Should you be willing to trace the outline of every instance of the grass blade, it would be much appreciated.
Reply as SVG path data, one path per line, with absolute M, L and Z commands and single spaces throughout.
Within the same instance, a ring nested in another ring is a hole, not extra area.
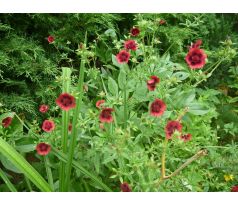
M 3 180 L 11 192 L 17 192 L 16 188 L 14 186 L 8 178 L 5 173 L 1 168 L 0 170 L 0 176 Z

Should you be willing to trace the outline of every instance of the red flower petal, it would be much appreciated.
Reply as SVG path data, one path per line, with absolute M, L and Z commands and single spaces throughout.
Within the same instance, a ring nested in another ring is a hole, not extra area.
M 51 146 L 48 144 L 44 143 L 40 143 L 36 146 L 36 150 L 38 154 L 44 156 L 48 154 L 51 150 Z
M 151 75 L 150 80 L 147 81 L 147 87 L 149 91 L 154 91 L 156 87 L 156 84 L 160 82 L 160 79 L 156 76 L 152 76 Z
M 47 39 L 49 43 L 53 43 L 54 41 L 54 37 L 50 35 L 50 37 L 49 35 Z
M 46 113 L 48 111 L 49 107 L 48 105 L 42 104 L 41 106 L 40 104 L 39 111 L 42 113 Z
M 132 28 L 130 32 L 132 37 L 133 35 L 134 37 L 139 35 L 140 33 L 140 32 L 139 28 L 135 27 L 133 28 Z
M 132 191 L 128 183 L 126 182 L 125 182 L 121 184 L 120 187 L 121 191 L 124 192 L 131 192 Z
M 164 115 L 163 114 L 166 109 L 166 105 L 163 101 L 159 99 L 155 99 L 154 103 L 153 101 L 150 107 L 150 115 L 157 117 L 162 116 L 160 115 Z
M 106 100 L 98 100 L 96 103 L 96 107 L 99 108 L 103 107 L 102 106 L 103 103 L 104 105 L 105 101 Z
M 8 118 L 4 118 L 2 121 L 2 126 L 6 128 L 9 127 L 12 122 L 13 118 L 11 117 L 6 117 Z
M 113 118 L 111 114 L 114 110 L 111 108 L 104 108 L 101 112 L 99 118 L 101 122 L 110 123 L 113 121 Z
M 135 41 L 133 40 L 128 40 L 124 42 L 124 48 L 127 50 L 134 50 L 134 52 L 137 48 L 137 45 Z
M 43 124 L 42 125 L 42 130 L 44 130 L 46 132 L 50 132 L 54 130 L 55 129 L 55 125 L 53 121 L 51 120 L 44 120 Z
M 56 104 L 63 110 L 67 111 L 75 107 L 76 105 L 75 98 L 71 95 L 67 93 L 62 93 L 56 100 Z
M 182 126 L 179 121 L 169 121 L 166 126 L 165 129 L 166 137 L 167 139 L 171 139 L 173 134 L 175 131 L 176 130 L 180 132 L 182 131 Z
M 231 192 L 238 192 L 238 185 L 236 185 L 231 188 Z
M 180 138 L 182 140 L 185 142 L 188 141 L 190 141 L 192 136 L 189 132 L 188 134 L 181 135 Z
M 120 63 L 128 63 L 130 57 L 130 53 L 129 53 L 125 50 L 121 50 L 116 56 L 116 58 L 119 64 Z
M 191 46 L 187 55 L 185 58 L 186 61 L 188 65 L 191 69 L 199 69 L 203 67 L 206 63 L 206 60 L 207 56 L 203 50 L 199 48 L 203 41 L 199 40 Z

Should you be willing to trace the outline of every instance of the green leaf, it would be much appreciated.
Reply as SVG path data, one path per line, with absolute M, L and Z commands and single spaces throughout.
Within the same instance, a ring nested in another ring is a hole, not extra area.
M 146 83 L 144 82 L 142 83 L 140 83 L 137 87 L 134 93 L 133 92 L 133 97 L 140 102 L 146 101 L 148 100 L 147 97 L 147 90 Z
M 8 178 L 4 171 L 0 168 L 0 176 L 3 180 L 11 192 L 17 192 L 16 188 L 14 186 Z
M 118 96 L 118 86 L 115 80 L 110 77 L 109 76 L 108 83 L 108 88 L 111 94 L 115 96 Z
M 48 192 L 52 191 L 49 185 L 39 173 L 25 160 L 23 156 L 19 154 L 16 150 L 5 141 L 1 138 L 0 139 L 0 153 L 11 161 L 17 169 L 18 169 L 30 180 L 42 191 L 44 192 Z
M 202 104 L 198 102 L 193 102 L 195 103 L 191 103 L 187 106 L 189 106 L 189 108 L 188 112 L 193 114 L 196 115 L 203 115 L 209 112 L 209 109 L 208 109 Z
M 122 67 L 120 70 L 120 72 L 118 78 L 118 84 L 120 89 L 124 89 L 124 87 L 126 84 L 126 73 Z
M 16 148 L 19 152 L 24 153 L 30 152 L 35 150 L 35 144 L 28 144 L 26 145 L 20 145 L 16 146 Z
M 23 172 L 21 171 L 18 169 L 17 169 L 15 165 L 4 156 L 2 155 L 0 155 L 0 158 L 1 162 L 5 168 L 13 172 L 21 174 Z
M 179 80 L 183 80 L 187 79 L 190 75 L 189 73 L 185 72 L 177 72 L 173 74 L 172 77 L 175 77 L 179 79 Z

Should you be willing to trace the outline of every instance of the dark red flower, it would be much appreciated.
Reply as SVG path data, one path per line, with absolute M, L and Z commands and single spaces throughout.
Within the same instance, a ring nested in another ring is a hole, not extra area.
M 120 63 L 128 63 L 130 57 L 130 53 L 129 53 L 125 50 L 121 50 L 116 56 L 116 58 L 119 64 Z
M 167 22 L 163 19 L 162 18 L 159 22 L 160 25 L 162 25 L 166 23 Z
M 102 106 L 103 103 L 104 105 L 105 101 L 106 100 L 98 100 L 96 103 L 96 107 L 99 108 L 103 107 Z
M 100 114 L 99 118 L 101 122 L 110 123 L 113 121 L 113 118 L 111 114 L 114 110 L 111 108 L 103 108 L 103 109 Z
M 160 115 L 164 115 L 163 114 L 166 109 L 166 104 L 160 99 L 155 99 L 154 102 L 153 101 L 150 107 L 150 115 L 157 117 L 162 116 Z
M 121 184 L 120 187 L 121 191 L 124 192 L 131 192 L 132 191 L 128 183 L 126 182 L 125 182 Z
M 69 123 L 68 127 L 68 131 L 71 132 L 72 130 L 72 123 Z
M 137 48 L 137 45 L 135 41 L 133 40 L 128 40 L 124 42 L 124 48 L 127 50 L 134 50 L 134 52 Z
M 51 120 L 44 120 L 43 124 L 42 125 L 42 130 L 44 130 L 46 132 L 50 132 L 54 130 L 55 129 L 55 125 L 53 121 Z
M 49 43 L 53 43 L 54 41 L 54 37 L 50 35 L 50 37 L 49 35 L 47 39 Z
M 192 136 L 189 132 L 188 134 L 181 135 L 180 138 L 182 140 L 185 142 L 188 141 L 190 141 Z
M 49 106 L 44 104 L 42 104 L 41 106 L 40 104 L 39 110 L 41 113 L 45 113 L 49 110 Z
M 231 188 L 231 192 L 238 192 L 238 185 L 236 185 Z
M 191 69 L 199 69 L 203 67 L 206 63 L 206 60 L 207 56 L 203 50 L 201 48 L 200 50 L 201 43 L 202 45 L 202 40 L 197 40 L 190 48 L 188 53 L 185 59 L 187 63 Z
M 175 131 L 176 130 L 180 132 L 182 131 L 182 126 L 179 121 L 169 121 L 166 126 L 165 129 L 166 137 L 167 139 L 171 139 L 173 134 Z
M 48 154 L 51 150 L 51 146 L 49 144 L 43 143 L 39 143 L 38 145 L 37 143 L 36 150 L 39 155 L 40 155 L 44 156 Z
M 150 80 L 147 81 L 147 87 L 149 90 L 150 91 L 154 91 L 156 87 L 156 84 L 160 82 L 160 79 L 156 76 L 152 76 L 151 75 Z
M 132 37 L 133 35 L 134 37 L 139 35 L 140 33 L 140 32 L 139 28 L 135 27 L 133 27 L 130 32 Z
M 62 93 L 56 100 L 56 104 L 63 110 L 67 111 L 76 106 L 75 99 L 73 96 L 67 93 Z
M 2 122 L 2 126 L 6 128 L 9 126 L 10 126 L 10 125 L 12 122 L 13 118 L 11 117 L 7 117 L 3 119 Z

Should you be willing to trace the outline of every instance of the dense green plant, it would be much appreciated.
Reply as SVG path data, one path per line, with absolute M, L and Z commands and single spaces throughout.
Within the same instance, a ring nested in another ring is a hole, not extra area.
M 129 24 L 134 21 L 133 25 L 121 27 L 120 22 L 124 22 L 123 15 L 103 14 L 36 14 L 14 15 L 3 15 L 0 30 L 2 51 L 0 53 L 0 71 L 1 85 L 0 97 L 0 122 L 7 117 L 14 118 L 9 127 L 0 126 L 0 176 L 8 186 L 1 185 L 0 190 L 27 191 L 119 191 L 121 183 L 128 182 L 133 191 L 228 191 L 237 181 L 237 97 L 237 66 L 234 62 L 236 58 L 236 34 L 226 37 L 232 31 L 236 16 L 213 14 L 142 14 L 128 15 L 130 19 Z M 204 50 L 209 55 L 204 69 L 194 70 L 190 69 L 184 59 L 188 51 L 188 46 L 197 39 L 202 39 Z M 170 119 L 180 121 L 183 126 L 182 134 L 191 133 L 192 139 L 186 142 L 180 139 L 182 133 L 176 132 L 171 140 L 166 139 L 165 126 Z M 134 39 L 139 47 L 134 51 L 130 51 L 130 63 L 119 63 L 116 56 L 124 47 L 124 43 L 129 39 Z M 55 105 L 55 101 L 59 94 L 67 92 L 76 98 L 76 108 L 67 111 Z M 157 97 L 166 103 L 166 111 L 159 118 L 150 115 L 150 105 Z M 111 123 L 101 123 L 99 117 L 104 109 L 94 106 L 98 100 L 105 100 L 102 107 L 113 108 Z M 223 74 L 224 68 L 229 68 L 229 75 L 223 79 L 230 79 L 226 85 L 232 91 L 221 88 L 217 89 L 215 80 L 218 73 Z M 33 151 L 41 141 L 51 145 L 51 152 L 45 156 L 40 156 Z M 42 122 L 47 118 L 57 125 L 51 133 L 42 131 Z M 154 91 L 149 91 L 146 85 L 151 76 L 157 76 L 161 79 Z M 48 113 L 39 113 L 38 106 L 43 103 L 50 106 Z M 138 36 L 132 37 L 129 30 L 134 25 L 141 30 Z M 22 177 L 18 183 L 12 182 L 10 172 Z M 54 41 L 49 44 L 46 39 L 49 34 L 55 37 Z M 223 176 L 233 176 L 234 179 L 228 179 Z M 68 127 L 72 122 L 72 132 Z M 12 20 L 16 16 L 20 17 L 16 20 Z

